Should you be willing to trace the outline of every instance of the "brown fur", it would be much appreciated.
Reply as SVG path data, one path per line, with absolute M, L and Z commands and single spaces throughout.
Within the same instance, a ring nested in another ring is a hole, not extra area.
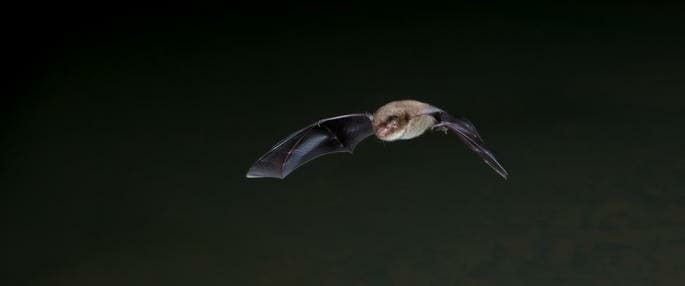
M 435 124 L 435 119 L 431 116 L 425 114 L 435 108 L 428 104 L 413 100 L 401 100 L 391 102 L 379 108 L 375 113 L 373 119 L 373 125 L 376 130 L 376 135 L 380 140 L 390 141 L 414 138 L 422 134 L 429 128 Z M 380 135 L 378 131 L 387 125 L 396 116 L 398 127 L 388 134 L 384 136 Z

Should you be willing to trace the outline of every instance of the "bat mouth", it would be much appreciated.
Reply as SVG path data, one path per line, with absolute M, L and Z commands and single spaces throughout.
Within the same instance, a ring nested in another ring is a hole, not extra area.
M 396 116 L 391 116 L 388 120 L 380 124 L 375 128 L 377 137 L 383 139 L 395 137 L 398 133 L 401 135 L 400 123 Z
M 387 127 L 378 127 L 376 131 L 376 135 L 379 137 L 385 137 L 392 133 L 393 130 Z

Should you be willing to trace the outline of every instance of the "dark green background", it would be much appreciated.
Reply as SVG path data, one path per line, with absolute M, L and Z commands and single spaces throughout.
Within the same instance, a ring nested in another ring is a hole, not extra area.
M 632 3 L 619 6 L 582 5 L 483 7 L 464 5 L 443 9 L 385 6 L 358 8 L 340 6 L 221 7 L 210 12 L 181 8 L 130 12 L 129 7 L 93 9 L 89 12 L 28 13 L 11 27 L 9 61 L 13 72 L 12 97 L 4 99 L 2 130 L 3 275 L 10 285 L 676 285 L 685 282 L 685 179 L 684 153 L 685 35 L 677 9 Z M 390 100 L 418 99 L 471 119 L 512 176 L 504 182 L 453 136 L 434 133 L 406 142 L 382 143 L 372 138 L 359 145 L 354 155 L 331 155 L 306 165 L 284 180 L 249 180 L 243 177 L 249 166 L 280 138 L 320 118 L 373 110 Z

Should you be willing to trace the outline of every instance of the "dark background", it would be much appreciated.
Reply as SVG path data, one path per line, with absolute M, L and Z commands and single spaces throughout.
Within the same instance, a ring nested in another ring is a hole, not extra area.
M 1 166 L 3 225 L 3 285 L 677 285 L 685 282 L 685 179 L 684 155 L 685 30 L 679 8 L 633 2 L 613 5 L 455 5 L 451 7 L 308 5 L 209 7 L 74 6 L 8 9 L 3 20 L 7 70 L 12 73 L 8 96 L 3 97 Z M 432 134 L 408 141 L 383 144 L 373 138 L 359 145 L 354 155 L 330 155 L 302 167 L 285 180 L 249 180 L 243 177 L 249 166 L 280 138 L 320 118 L 373 110 L 390 100 L 418 99 L 471 119 L 512 176 L 504 182 L 452 135 Z

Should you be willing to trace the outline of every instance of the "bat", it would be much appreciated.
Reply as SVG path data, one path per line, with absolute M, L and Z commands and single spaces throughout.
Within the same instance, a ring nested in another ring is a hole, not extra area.
M 420 136 L 429 129 L 454 133 L 489 166 L 504 179 L 508 179 L 508 173 L 497 160 L 492 152 L 486 146 L 474 125 L 465 118 L 457 118 L 442 110 L 429 104 L 413 100 L 401 100 L 388 103 L 377 109 L 374 114 L 366 113 L 350 114 L 320 120 L 292 134 L 279 142 L 253 164 L 246 174 L 246 178 L 263 178 L 267 177 L 283 179 L 299 167 L 316 158 L 327 154 L 343 152 L 352 153 L 359 142 L 372 135 L 383 141 L 407 140 Z

